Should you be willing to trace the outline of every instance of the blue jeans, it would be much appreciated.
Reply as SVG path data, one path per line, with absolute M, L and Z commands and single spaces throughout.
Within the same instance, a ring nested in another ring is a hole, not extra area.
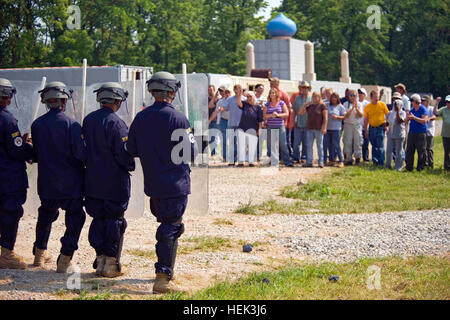
M 286 129 L 284 125 L 279 128 L 267 128 L 267 143 L 268 151 L 270 151 L 271 163 L 273 165 L 277 165 L 279 161 L 279 154 L 278 150 L 281 152 L 281 157 L 284 165 L 291 165 L 292 163 L 290 158 L 286 141 Z M 278 141 L 276 141 L 276 136 L 273 137 L 275 145 L 272 151 L 272 134 L 278 132 Z M 278 142 L 279 148 L 278 148 L 277 143 Z
M 306 133 L 307 129 L 305 128 L 299 128 L 295 127 L 294 130 L 294 139 L 293 154 L 293 158 L 294 160 L 298 160 L 303 159 L 301 160 L 306 160 L 307 156 L 307 152 Z M 301 158 L 300 155 L 300 143 L 302 145 Z
M 213 135 L 210 135 L 210 139 L 209 143 L 211 151 L 211 155 L 214 156 L 216 153 L 216 147 L 213 146 L 217 144 L 216 138 L 217 140 L 217 137 Z M 208 127 L 210 129 L 218 129 L 217 126 L 216 121 L 214 121 L 210 123 Z
M 363 161 L 369 161 L 369 141 L 365 136 L 365 130 L 362 130 L 363 141 L 362 150 Z
M 369 140 L 372 146 L 372 160 L 375 165 L 384 166 L 385 160 L 385 149 L 384 145 L 385 139 L 385 130 L 384 126 L 375 127 L 369 126 Z
M 313 157 L 313 147 L 314 139 L 316 140 L 316 144 L 318 152 L 318 163 L 323 165 L 324 161 L 323 154 L 323 135 L 321 130 L 309 130 L 309 128 L 306 132 L 307 140 L 307 163 L 308 165 L 312 165 Z
M 327 134 L 324 135 L 323 141 L 324 155 L 325 159 L 323 160 L 326 160 L 327 154 L 328 152 L 328 159 L 330 162 L 334 162 L 337 154 L 339 161 L 339 162 L 343 162 L 343 158 L 341 148 L 340 146 L 341 130 L 327 130 Z
M 286 143 L 289 154 L 290 157 L 292 154 L 292 132 L 291 130 L 286 128 Z
M 222 137 L 221 136 L 221 141 L 222 155 L 223 159 L 226 159 L 227 141 L 227 135 L 226 131 L 228 124 L 228 120 L 222 118 L 220 121 L 218 130 L 219 129 L 220 130 Z

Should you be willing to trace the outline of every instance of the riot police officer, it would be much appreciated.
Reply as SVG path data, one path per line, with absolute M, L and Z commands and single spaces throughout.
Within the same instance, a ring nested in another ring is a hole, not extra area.
M 74 253 L 78 248 L 78 242 L 86 217 L 83 207 L 83 191 L 84 167 L 86 160 L 86 150 L 82 135 L 81 125 L 64 113 L 67 102 L 71 97 L 71 93 L 67 90 L 65 84 L 61 82 L 50 82 L 43 90 L 39 91 L 41 95 L 41 102 L 47 106 L 48 112 L 34 121 L 31 127 L 34 149 L 38 166 L 38 191 L 41 201 L 36 228 L 36 240 L 33 247 L 34 261 L 34 266 L 42 267 L 44 263 L 50 261 L 50 256 L 46 253 L 47 245 L 51 231 L 52 223 L 58 219 L 60 207 L 65 211 L 66 232 L 61 239 L 62 247 L 57 262 L 57 273 L 66 273 Z
M 0 261 L 0 268 L 17 269 L 26 269 L 27 266 L 21 257 L 13 252 L 16 240 L 19 222 L 23 214 L 23 205 L 26 200 L 28 184 L 28 180 L 25 161 L 33 159 L 33 148 L 27 139 L 28 135 L 22 136 L 18 128 L 16 119 L 7 109 L 16 93 L 16 89 L 12 85 L 9 80 L 1 78 L 0 81 L 0 234 L 1 232 L 0 241 L 1 250 Z
M 182 217 L 185 211 L 190 191 L 190 170 L 188 162 L 192 161 L 198 152 L 196 143 L 187 118 L 173 107 L 172 102 L 181 85 L 172 74 L 165 72 L 157 72 L 147 83 L 148 89 L 156 100 L 154 104 L 137 114 L 131 125 L 127 149 L 133 156 L 139 157 L 143 167 L 144 177 L 145 193 L 151 198 L 150 202 L 151 210 L 160 224 L 156 233 L 156 252 L 158 260 L 155 265 L 156 273 L 156 278 L 153 288 L 153 293 L 164 293 L 178 290 L 170 281 L 173 276 L 178 239 L 184 231 Z M 173 152 L 181 144 L 181 153 Z M 175 159 L 171 156 L 182 159 Z M 175 136 L 175 141 L 171 140 Z
M 102 85 L 99 89 L 94 91 L 97 95 L 97 100 L 102 108 L 89 114 L 83 121 L 83 132 L 87 149 L 87 159 L 85 179 L 85 207 L 87 212 L 93 219 L 89 232 L 89 242 L 96 252 L 97 256 L 94 265 L 97 274 L 106 277 L 116 277 L 122 275 L 120 261 L 120 257 L 125 229 L 127 225 L 124 216 L 130 196 L 130 176 L 129 171 L 134 171 L 135 167 L 134 158 L 126 151 L 125 146 L 128 139 L 128 128 L 123 120 L 118 117 L 116 113 L 127 98 L 128 94 L 118 83 L 109 82 Z

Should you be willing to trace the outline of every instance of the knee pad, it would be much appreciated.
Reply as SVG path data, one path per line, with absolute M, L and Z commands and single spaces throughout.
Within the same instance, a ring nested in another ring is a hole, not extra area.
M 87 197 L 84 202 L 84 204 L 87 214 L 93 218 L 94 219 L 104 219 L 103 204 L 104 203 L 100 200 L 96 199 L 92 199 Z
M 162 223 L 158 228 L 156 235 L 156 240 L 160 242 L 171 243 L 175 242 L 184 232 L 184 225 L 183 223 L 175 224 L 166 224 Z
M 162 222 L 164 224 L 168 224 L 175 225 L 180 223 L 187 206 L 187 196 L 183 196 L 176 198 L 162 199 L 159 201 L 158 212 L 159 217 L 159 222 Z
M 46 224 L 55 222 L 58 219 L 59 215 L 59 209 L 47 208 L 41 206 L 38 210 L 39 215 L 38 216 L 38 222 L 45 223 L 47 223 Z
M 119 241 L 122 236 L 125 232 L 127 225 L 126 221 L 123 217 L 118 219 L 106 219 L 106 231 L 105 238 L 109 240 L 110 241 Z

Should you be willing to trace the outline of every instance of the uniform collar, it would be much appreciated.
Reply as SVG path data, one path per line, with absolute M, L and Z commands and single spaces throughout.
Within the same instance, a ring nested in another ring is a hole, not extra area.
M 165 102 L 155 102 L 153 105 L 153 107 L 159 108 L 168 107 L 174 108 L 172 104 L 169 103 L 164 101 Z
M 102 110 L 109 113 L 114 113 L 114 110 L 110 109 L 112 108 L 102 106 L 100 109 L 101 110 Z
M 49 113 L 57 113 L 62 112 L 62 110 L 58 108 L 51 108 L 49 111 Z

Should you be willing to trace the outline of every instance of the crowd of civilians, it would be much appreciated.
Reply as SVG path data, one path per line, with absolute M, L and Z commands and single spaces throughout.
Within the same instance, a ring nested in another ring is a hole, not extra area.
M 369 96 L 364 88 L 356 90 L 347 89 L 342 98 L 330 88 L 323 88 L 319 91 L 312 92 L 310 82 L 300 81 L 297 92 L 290 96 L 280 88 L 279 78 L 271 78 L 268 96 L 263 96 L 264 88 L 263 84 L 257 84 L 251 92 L 238 85 L 233 87 L 234 95 L 223 85 L 216 91 L 212 84 L 208 89 L 208 99 L 210 143 L 211 155 L 215 156 L 220 143 L 222 154 L 222 160 L 232 166 L 236 165 L 242 167 L 246 161 L 251 166 L 257 165 L 261 158 L 263 141 L 267 141 L 267 155 L 273 163 L 278 164 L 280 158 L 285 166 L 292 167 L 297 163 L 305 167 L 313 167 L 313 146 L 315 141 L 317 152 L 318 167 L 331 166 L 343 167 L 355 164 L 369 163 L 369 143 L 372 149 L 372 162 L 376 165 L 391 168 L 393 160 L 395 169 L 399 171 L 413 171 L 416 150 L 418 159 L 416 169 L 420 171 L 427 167 L 434 168 L 434 156 L 433 152 L 436 116 L 443 116 L 442 132 L 444 151 L 444 170 L 450 170 L 450 94 L 445 98 L 445 106 L 439 109 L 440 97 L 436 99 L 434 106 L 430 106 L 431 96 L 414 94 L 408 97 L 405 84 L 396 84 L 391 105 L 387 105 L 380 100 L 384 92 L 371 91 Z M 343 151 L 341 147 L 341 137 L 343 142 Z

